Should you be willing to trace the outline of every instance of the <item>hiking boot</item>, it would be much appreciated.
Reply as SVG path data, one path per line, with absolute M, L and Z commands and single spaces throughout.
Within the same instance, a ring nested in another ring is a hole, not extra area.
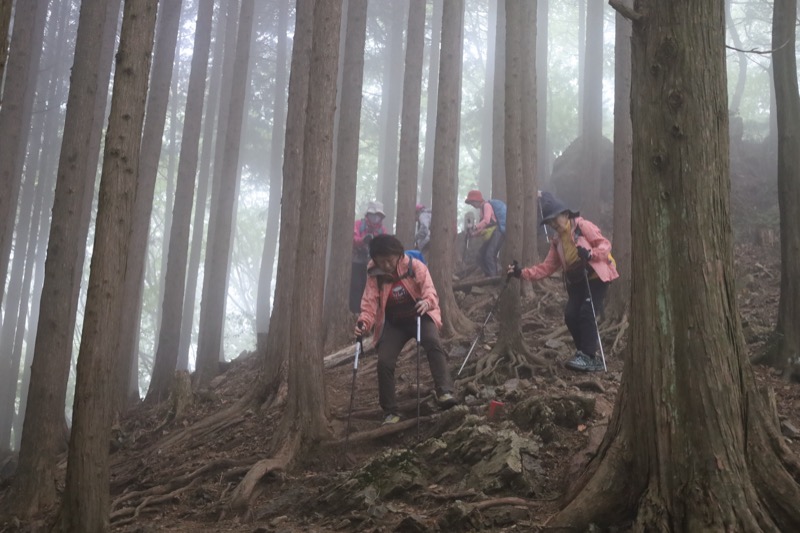
M 602 361 L 599 361 L 596 357 L 587 355 L 580 351 L 577 351 L 573 359 L 565 363 L 565 367 L 571 370 L 582 372 L 594 372 L 599 370 L 603 370 Z
M 437 402 L 440 407 L 441 408 L 446 410 L 458 404 L 459 403 L 457 398 L 452 395 L 454 394 L 447 392 L 437 396 Z
M 401 420 L 399 416 L 395 414 L 390 413 L 385 416 L 385 417 L 381 425 L 383 426 L 388 425 L 392 425 L 397 423 Z

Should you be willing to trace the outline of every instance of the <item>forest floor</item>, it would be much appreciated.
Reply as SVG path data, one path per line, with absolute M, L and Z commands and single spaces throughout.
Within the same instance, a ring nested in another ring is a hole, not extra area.
M 356 436 L 380 427 L 374 350 L 368 350 L 359 366 L 350 444 L 345 448 L 341 443 L 323 444 L 294 464 L 289 471 L 263 480 L 247 514 L 234 514 L 225 503 L 251 465 L 266 455 L 271 435 L 280 419 L 281 411 L 240 410 L 212 433 L 193 432 L 188 439 L 172 440 L 207 417 L 234 406 L 251 388 L 258 364 L 253 357 L 231 363 L 208 394 L 196 395 L 187 416 L 180 422 L 167 422 L 170 405 L 137 408 L 114 428 L 115 445 L 111 485 L 113 530 L 121 532 L 292 532 L 363 531 L 374 532 L 457 531 L 535 531 L 555 513 L 568 482 L 600 442 L 611 414 L 621 379 L 624 328 L 601 327 L 608 363 L 608 373 L 577 374 L 562 367 L 572 352 L 571 341 L 562 324 L 562 308 L 566 298 L 559 282 L 551 281 L 523 303 L 523 331 L 529 349 L 550 361 L 539 373 L 501 379 L 492 384 L 464 385 L 459 389 L 463 405 L 442 414 L 428 395 L 431 381 L 425 357 L 421 363 L 422 424 L 419 444 L 416 423 L 388 436 L 365 439 Z M 748 346 L 753 356 L 763 350 L 775 321 L 780 280 L 778 249 L 740 245 L 736 248 L 739 301 Z M 758 383 L 775 389 L 779 416 L 788 445 L 800 454 L 800 385 L 787 383 L 766 368 L 755 367 Z M 346 362 L 325 372 L 332 433 L 339 440 L 345 435 L 352 380 L 352 362 Z M 414 418 L 416 410 L 416 351 L 410 341 L 397 364 L 397 390 L 404 421 Z M 500 287 L 483 287 L 459 299 L 471 318 L 481 324 Z M 494 344 L 498 325 L 492 320 L 470 361 L 484 357 Z M 447 344 L 454 376 L 472 339 Z M 47 519 L 19 526 L 19 530 L 39 530 Z M 491 413 L 491 401 L 504 404 Z

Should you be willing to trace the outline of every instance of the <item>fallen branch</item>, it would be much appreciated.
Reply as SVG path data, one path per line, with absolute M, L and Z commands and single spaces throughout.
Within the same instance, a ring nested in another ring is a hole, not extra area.
M 543 502 L 555 501 L 559 498 L 535 500 L 531 500 L 515 497 L 505 497 L 477 502 L 471 505 L 474 510 L 484 510 L 492 507 L 505 506 L 535 507 L 539 505 Z
M 376 429 L 355 433 L 349 436 L 348 443 L 368 441 L 396 434 L 415 427 L 417 423 L 417 418 L 413 418 L 396 423 L 382 426 Z M 324 442 L 328 445 L 343 445 L 346 439 L 339 439 L 337 440 Z M 436 415 L 421 416 L 419 420 L 421 423 L 433 420 Z

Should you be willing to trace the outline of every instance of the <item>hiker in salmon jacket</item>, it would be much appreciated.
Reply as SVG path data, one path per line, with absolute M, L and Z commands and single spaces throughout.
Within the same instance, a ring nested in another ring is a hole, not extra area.
M 378 356 L 377 370 L 380 405 L 384 412 L 383 424 L 393 424 L 399 421 L 395 390 L 395 369 L 397 358 L 407 341 L 416 337 L 416 319 L 421 316 L 420 343 L 425 350 L 434 382 L 437 401 L 442 408 L 449 408 L 458 403 L 453 394 L 453 385 L 439 336 L 439 329 L 442 323 L 438 296 L 428 269 L 424 263 L 406 255 L 402 243 L 393 235 L 378 235 L 370 242 L 369 251 L 371 258 L 368 269 L 368 277 L 361 303 L 361 311 L 354 331 L 357 337 L 373 330 Z
M 478 222 L 473 226 L 470 232 L 470 237 L 481 237 L 483 243 L 478 253 L 479 263 L 486 277 L 494 277 L 498 275 L 497 257 L 504 240 L 506 221 L 506 204 L 500 200 L 495 199 L 485 200 L 479 190 L 470 190 L 464 202 L 479 210 Z
M 352 313 L 359 313 L 361 297 L 366 283 L 367 273 L 367 266 L 369 259 L 368 246 L 373 237 L 387 233 L 382 223 L 385 216 L 382 202 L 374 201 L 369 203 L 363 218 L 355 221 L 353 229 L 353 245 L 351 279 L 349 298 L 349 308 Z
M 563 271 L 568 298 L 564 313 L 564 319 L 576 347 L 576 355 L 564 365 L 571 370 L 586 372 L 600 371 L 604 368 L 601 358 L 595 355 L 599 348 L 596 315 L 602 312 L 604 299 L 611 281 L 619 277 L 611 251 L 611 244 L 602 234 L 597 226 L 570 209 L 560 200 L 548 192 L 542 192 L 539 198 L 542 218 L 541 224 L 550 226 L 550 249 L 544 261 L 529 268 L 509 265 L 507 273 L 526 280 L 538 280 L 548 277 L 560 269 Z M 587 289 L 591 290 L 591 298 Z

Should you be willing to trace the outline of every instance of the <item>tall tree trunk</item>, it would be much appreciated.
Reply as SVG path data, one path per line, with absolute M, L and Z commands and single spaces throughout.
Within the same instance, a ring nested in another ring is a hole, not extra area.
M 587 19 L 587 3 L 591 0 L 578 0 L 578 59 L 577 72 L 578 78 L 577 82 L 578 88 L 577 116 L 578 130 L 577 137 L 582 134 L 584 120 L 585 96 L 585 87 L 586 79 L 585 75 L 586 63 L 586 53 L 587 31 L 586 23 Z
M 13 0 L 0 0 L 0 80 L 4 79 L 3 78 L 8 52 L 8 38 L 12 12 Z
M 365 39 L 368 4 L 367 0 L 348 0 L 343 64 L 341 80 L 340 107 L 336 140 L 335 175 L 335 185 L 333 197 L 333 221 L 327 277 L 325 289 L 323 325 L 325 332 L 325 350 L 334 348 L 345 342 L 352 330 L 352 314 L 349 309 L 348 300 L 352 263 L 352 221 L 356 203 L 357 175 L 361 113 Z
M 245 99 L 248 82 L 248 66 L 253 25 L 254 0 L 243 0 L 241 5 L 235 59 L 231 82 L 231 90 L 226 138 L 217 197 L 212 197 L 212 212 L 217 214 L 216 225 L 209 224 L 207 244 L 206 266 L 204 270 L 203 291 L 200 318 L 200 331 L 196 372 L 194 376 L 194 385 L 198 388 L 207 387 L 213 377 L 217 374 L 225 319 L 224 315 L 227 279 L 230 257 L 231 238 L 239 173 L 239 157 L 241 133 L 245 110 Z
M 490 2 L 488 9 L 487 49 L 485 71 L 486 72 L 483 93 L 482 124 L 492 124 L 494 111 L 493 105 L 495 67 L 495 57 L 497 26 L 497 12 L 502 2 Z M 479 169 L 477 181 L 477 188 L 493 196 L 492 181 L 492 171 L 493 133 L 492 128 L 482 126 L 480 141 L 480 152 Z
M 178 360 L 179 337 L 186 273 L 191 215 L 197 169 L 203 102 L 208 64 L 213 14 L 213 0 L 202 0 L 198 6 L 198 10 L 190 76 L 188 85 L 175 196 L 174 195 L 173 221 L 170 228 L 168 261 L 165 276 L 165 289 L 162 303 L 162 319 L 159 331 L 153 371 L 146 398 L 147 401 L 159 401 L 167 397 Z M 213 121 L 213 115 L 206 113 L 206 121 Z
M 493 105 L 492 134 L 492 198 L 500 199 L 504 201 L 507 199 L 506 188 L 505 151 L 504 145 L 505 133 L 505 99 L 506 39 L 506 1 L 497 1 L 497 10 L 494 55 Z
M 795 531 L 800 529 L 800 490 L 796 477 L 800 463 L 786 448 L 776 423 L 756 385 L 746 354 L 735 295 L 730 210 L 729 158 L 723 0 L 686 3 L 657 0 L 636 0 L 635 5 L 640 19 L 633 24 L 632 57 L 633 180 L 632 187 L 632 278 L 631 339 L 615 410 L 600 448 L 575 483 L 565 499 L 569 503 L 549 521 L 549 527 L 580 531 L 592 524 L 603 529 L 623 522 L 634 531 Z
M 536 51 L 537 124 L 537 182 L 540 188 L 549 181 L 552 157 L 549 141 L 547 122 L 548 98 L 548 72 L 549 68 L 548 57 L 549 44 L 548 40 L 549 30 L 549 0 L 538 0 Z
M 522 42 L 521 54 L 522 96 L 520 104 L 521 120 L 521 140 L 522 166 L 521 187 L 524 204 L 520 219 L 522 226 L 522 245 L 521 254 L 524 264 L 534 264 L 538 259 L 537 237 L 539 232 L 538 219 L 538 187 L 537 165 L 538 159 L 537 146 L 537 110 L 536 67 L 536 48 L 537 8 L 536 3 L 524 2 L 522 7 L 523 27 L 531 29 L 521 32 Z M 526 284 L 527 289 L 531 289 L 531 284 Z
M 776 0 L 774 6 L 773 29 L 772 33 L 773 67 L 778 127 L 778 204 L 780 213 L 781 277 L 777 324 L 774 333 L 774 339 L 761 361 L 783 370 L 785 376 L 800 380 L 800 363 L 797 358 L 800 351 L 800 331 L 797 326 L 800 321 L 800 243 L 800 163 L 800 100 L 798 88 L 795 46 L 785 46 L 796 42 L 796 31 L 795 20 L 797 0 Z
M 161 152 L 179 28 L 182 0 L 173 0 L 160 3 L 150 87 L 147 96 L 147 105 L 140 157 L 134 208 L 134 219 L 130 242 L 130 259 L 126 266 L 123 306 L 127 317 L 121 324 L 118 352 L 120 360 L 115 368 L 114 405 L 115 412 L 122 412 L 128 399 L 128 384 L 130 380 L 133 358 L 138 359 L 138 349 L 145 265 L 156 181 Z
M 738 69 L 737 78 L 730 104 L 730 111 L 732 115 L 739 115 L 739 110 L 747 79 L 747 69 L 748 59 L 746 53 L 742 51 L 743 47 L 738 31 L 732 17 L 731 10 L 731 0 L 726 0 L 726 27 L 734 47 L 738 49 L 737 53 Z
M 433 5 L 431 21 L 431 46 L 429 54 L 429 66 L 427 84 L 426 122 L 425 135 L 425 150 L 424 154 L 420 201 L 426 205 L 431 205 L 432 193 L 436 120 L 437 122 L 439 70 L 441 33 L 444 0 L 432 0 Z
M 279 2 L 278 11 L 276 64 L 276 75 L 273 102 L 273 117 L 270 147 L 270 186 L 267 221 L 259 277 L 256 317 L 257 348 L 260 355 L 265 351 L 270 319 L 273 273 L 279 230 L 279 219 L 281 208 L 282 176 L 281 172 L 284 135 L 286 124 L 287 59 L 288 5 Z
M 61 431 L 82 272 L 91 213 L 91 207 L 119 12 L 120 0 L 83 0 L 81 9 L 58 168 L 57 181 L 49 235 L 39 317 L 18 468 L 19 475 L 15 477 L 8 509 L 17 517 L 28 517 L 56 502 L 54 478 L 58 451 L 62 448 Z
M 602 132 L 603 32 L 604 20 L 603 11 L 605 2 L 588 1 L 586 13 L 586 31 L 584 73 L 583 82 L 583 108 L 581 133 L 583 152 L 582 165 L 584 170 L 583 179 L 585 193 L 582 198 L 575 199 L 581 206 L 581 211 L 589 218 L 598 220 L 601 214 L 602 182 L 601 150 Z
M 407 0 L 394 0 L 393 9 L 389 10 L 388 30 L 384 52 L 384 68 L 381 95 L 381 109 L 379 123 L 382 127 L 379 142 L 379 176 L 377 184 L 376 198 L 383 202 L 386 216 L 384 226 L 391 232 L 396 213 L 395 202 L 395 194 L 397 186 L 399 125 L 402 99 L 401 93 L 403 74 L 401 67 L 403 55 L 402 42 Z
M 419 130 L 422 74 L 424 54 L 425 0 L 410 0 L 409 8 L 404 75 L 398 175 L 397 202 L 397 222 L 395 228 L 396 235 L 407 248 L 414 248 L 415 222 L 415 207 L 417 196 L 417 186 L 419 170 Z
M 287 117 L 283 164 L 283 193 L 277 277 L 266 352 L 263 366 L 259 376 L 260 385 L 258 389 L 260 400 L 279 404 L 285 399 L 287 380 L 287 365 L 289 346 L 296 256 L 298 228 L 300 220 L 298 209 L 287 207 L 300 205 L 303 164 L 303 152 L 312 42 L 313 16 L 316 0 L 296 0 L 295 29 L 289 83 Z
M 629 20 L 617 12 L 615 28 L 615 46 L 614 145 L 614 201 L 613 224 L 613 254 L 617 262 L 617 269 L 620 276 L 614 283 L 609 295 L 605 315 L 612 320 L 622 320 L 629 311 L 631 291 L 631 195 L 632 161 L 631 86 L 631 40 L 632 26 Z M 623 0 L 624 5 L 632 8 L 634 0 Z
M 14 22 L 10 45 L 9 60 L 0 108 L 0 131 L 3 141 L 0 145 L 0 188 L 3 192 L 0 196 L 0 280 L 6 280 L 21 180 L 22 167 L 27 149 L 33 102 L 41 55 L 43 35 L 49 0 L 30 0 L 26 2 L 18 2 L 14 15 Z
M 185 292 L 182 307 L 177 369 L 189 370 L 189 352 L 191 347 L 196 303 L 196 292 L 198 280 L 209 191 L 209 184 L 215 134 L 215 126 L 221 99 L 220 95 L 223 75 L 223 60 L 224 50 L 230 40 L 234 38 L 237 18 L 236 2 L 229 0 L 224 4 L 227 8 L 224 22 L 217 23 L 217 32 L 212 56 L 213 60 L 209 78 L 210 83 L 203 129 L 203 139 L 198 176 L 197 197 L 195 204 Z M 222 18 L 223 7 L 221 4 L 218 17 Z
M 448 0 L 444 5 L 441 33 L 442 37 L 439 77 L 439 85 L 434 154 L 434 185 L 432 209 L 430 271 L 440 299 L 443 321 L 442 333 L 445 337 L 463 335 L 472 331 L 473 325 L 456 303 L 452 288 L 452 274 L 454 270 L 455 221 L 457 214 L 456 202 L 458 178 L 459 131 L 461 107 L 461 85 L 464 18 L 464 0 Z
M 124 312 L 123 295 L 134 209 L 150 62 L 155 30 L 157 0 L 126 0 L 125 4 L 108 127 L 106 135 L 93 253 L 77 370 L 73 416 L 65 488 L 60 514 L 60 530 L 65 532 L 82 531 L 107 531 L 109 527 L 109 445 L 113 404 L 113 365 L 121 362 L 114 355 L 118 346 L 120 326 Z

